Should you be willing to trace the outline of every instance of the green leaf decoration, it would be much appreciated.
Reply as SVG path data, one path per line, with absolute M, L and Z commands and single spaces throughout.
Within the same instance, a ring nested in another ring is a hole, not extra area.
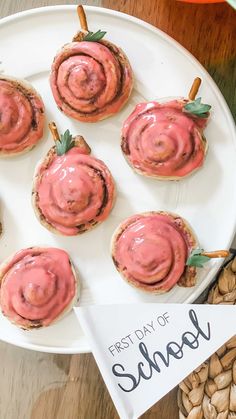
M 96 32 L 90 32 L 89 30 L 88 35 L 87 33 L 83 39 L 83 41 L 96 42 L 100 41 L 106 34 L 107 32 L 99 30 Z
M 60 140 L 56 141 L 56 152 L 58 156 L 60 156 L 64 154 L 68 151 L 75 146 L 75 141 L 73 140 L 69 130 L 66 130 L 64 134 L 62 135 L 61 136 Z
M 184 109 L 186 112 L 202 118 L 207 118 L 208 116 L 209 111 L 211 108 L 211 106 L 210 105 L 201 103 L 201 98 L 197 98 L 196 100 L 190 102 L 185 105 L 184 104 Z
M 186 265 L 189 266 L 201 267 L 202 268 L 204 264 L 210 260 L 210 258 L 201 254 L 203 251 L 203 249 L 197 248 L 198 249 L 194 249 L 190 254 L 187 260 Z

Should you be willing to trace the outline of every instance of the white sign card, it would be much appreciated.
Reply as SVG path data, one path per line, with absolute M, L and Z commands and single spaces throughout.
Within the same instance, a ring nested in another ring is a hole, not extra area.
M 114 305 L 79 307 L 74 308 L 79 321 L 88 339 L 94 356 L 120 417 L 124 419 L 135 419 L 141 415 L 179 383 L 236 333 L 236 307 L 229 305 L 201 305 L 179 304 L 127 304 L 125 305 Z

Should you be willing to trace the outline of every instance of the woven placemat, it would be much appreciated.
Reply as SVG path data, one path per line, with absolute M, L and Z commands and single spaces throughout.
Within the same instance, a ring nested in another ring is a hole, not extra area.
M 204 363 L 187 377 L 179 386 L 178 395 L 178 403 L 181 419 L 236 419 L 236 336 L 234 336 Z M 217 282 L 210 291 L 206 303 L 209 304 L 236 304 L 236 256 L 221 270 Z M 236 318 L 231 320 L 236 321 Z

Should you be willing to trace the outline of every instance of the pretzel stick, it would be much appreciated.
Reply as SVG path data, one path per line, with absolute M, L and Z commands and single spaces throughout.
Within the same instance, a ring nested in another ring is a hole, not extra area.
M 60 140 L 60 138 L 55 122 L 50 122 L 48 125 L 52 135 L 53 139 L 55 142 L 59 140 Z
M 77 13 L 80 21 L 81 29 L 87 32 L 88 32 L 88 28 L 86 16 L 84 9 L 82 5 L 78 5 L 77 9 Z
M 230 254 L 230 252 L 226 250 L 216 250 L 218 251 L 206 252 L 202 252 L 201 254 L 202 256 L 206 256 L 210 258 L 225 258 L 229 256 Z
M 198 76 L 197 78 L 195 78 L 192 85 L 188 95 L 189 100 L 191 101 L 195 100 L 195 98 L 198 92 L 199 88 L 201 84 L 201 80 Z

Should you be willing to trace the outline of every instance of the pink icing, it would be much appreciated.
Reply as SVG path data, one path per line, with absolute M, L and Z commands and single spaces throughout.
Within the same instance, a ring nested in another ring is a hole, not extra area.
M 143 214 L 133 216 L 124 221 L 119 228 L 123 232 L 116 237 L 114 248 L 114 261 L 119 270 L 126 277 L 128 281 L 140 288 L 150 291 L 165 292 L 169 290 L 178 282 L 185 270 L 185 265 L 188 254 L 192 247 L 192 243 L 190 235 L 184 227 L 183 220 L 179 217 L 174 217 L 168 214 L 162 213 L 152 213 L 147 215 Z
M 38 205 L 46 220 L 60 232 L 65 235 L 74 235 L 85 230 L 91 224 L 93 225 L 106 219 L 110 212 L 113 204 L 114 186 L 112 177 L 106 165 L 101 161 L 86 154 L 82 154 L 82 149 L 75 147 L 62 156 L 55 156 L 49 166 L 45 169 L 43 165 L 39 168 L 40 175 L 36 186 L 36 190 L 38 194 Z
M 56 102 L 60 109 L 68 115 L 81 121 L 94 122 L 112 114 L 117 113 L 127 100 L 132 89 L 133 81 L 132 71 L 127 59 L 124 60 L 124 56 L 123 52 L 112 44 L 107 42 L 84 42 L 74 42 L 66 45 L 56 56 L 53 63 L 50 81 L 53 94 Z
M 161 104 L 156 102 L 143 103 L 139 104 L 125 122 L 123 126 L 122 137 L 122 149 L 126 156 L 130 164 L 143 173 L 148 176 L 173 177 L 184 177 L 203 165 L 205 153 L 205 147 L 202 141 L 202 129 L 206 126 L 207 119 L 194 118 L 183 111 L 184 101 L 173 101 Z
M 38 96 L 32 94 L 32 91 L 28 91 L 18 82 L 0 78 L 0 152 L 12 153 L 21 152 L 26 148 L 34 145 L 43 136 L 44 114 L 44 105 Z
M 76 292 L 75 279 L 71 267 L 68 255 L 65 251 L 55 248 L 30 248 L 18 251 L 8 264 L 4 268 L 0 293 L 0 300 L 2 311 L 9 319 L 23 327 L 27 327 L 30 321 L 31 326 L 47 326 L 64 311 L 74 297 Z

